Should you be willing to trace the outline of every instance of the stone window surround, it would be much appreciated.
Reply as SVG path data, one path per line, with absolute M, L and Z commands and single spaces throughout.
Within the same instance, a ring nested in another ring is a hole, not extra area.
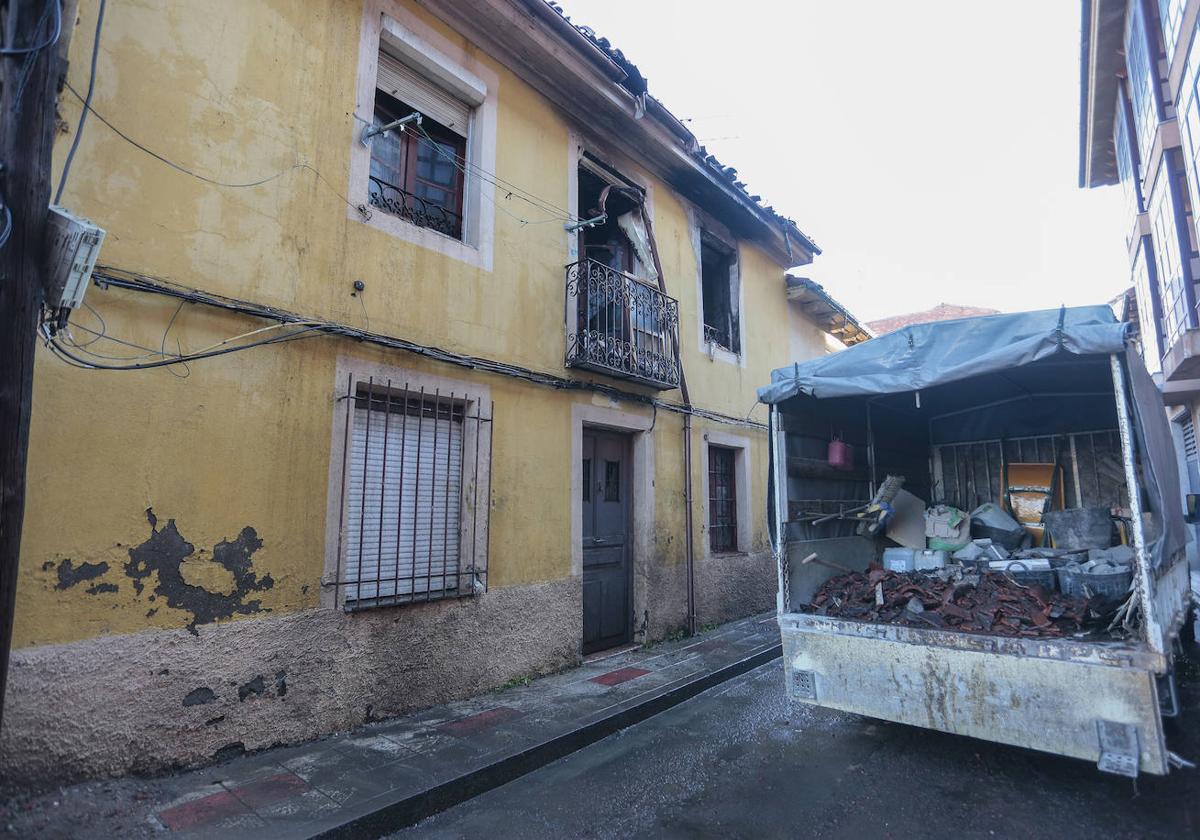
M 368 201 L 368 178 L 370 170 L 370 150 L 358 140 L 362 128 L 373 120 L 379 47 L 386 43 L 438 82 L 474 106 L 467 142 L 467 164 L 494 174 L 496 165 L 498 77 L 479 58 L 443 37 L 396 0 L 365 0 L 360 37 L 355 111 L 352 123 L 348 195 L 353 206 L 364 205 L 372 212 L 366 224 L 405 241 L 490 272 L 493 268 L 495 186 L 489 181 L 468 172 L 464 182 L 463 237 L 461 241 L 370 207 Z M 361 223 L 364 217 L 355 209 L 347 208 L 347 217 Z
M 492 404 L 490 387 L 485 384 L 452 378 L 342 354 L 338 357 L 332 396 L 333 411 L 328 476 L 324 566 L 321 580 L 320 607 L 341 610 L 341 603 L 335 584 L 339 567 L 339 532 L 342 520 L 342 474 L 347 443 L 347 409 L 342 400 L 353 375 L 353 388 L 371 378 L 377 383 L 391 382 L 395 390 L 421 391 L 460 395 L 466 401 L 465 412 L 470 415 L 482 407 L 486 418 Z M 480 504 L 490 504 L 490 499 L 484 500 L 482 488 L 486 487 L 490 497 L 491 489 L 491 438 L 481 442 L 468 433 L 463 440 L 464 456 L 475 446 L 480 446 L 478 485 L 481 489 Z M 488 518 L 485 514 L 474 528 L 475 555 L 483 566 L 491 573 L 487 527 Z M 468 521 L 464 503 L 463 524 Z
M 621 185 L 621 180 L 644 191 L 644 210 L 652 225 L 654 220 L 654 188 L 649 179 L 643 175 L 640 169 L 622 156 L 612 154 L 603 144 L 590 141 L 573 129 L 568 134 L 567 175 L 567 208 L 575 214 L 579 199 L 578 171 L 581 165 L 599 177 L 615 185 Z M 578 244 L 579 236 L 577 231 L 565 231 L 565 249 L 568 263 L 579 260 Z M 587 158 L 591 156 L 619 174 L 619 178 Z
M 745 368 L 747 355 L 746 348 L 748 337 L 745 327 L 744 293 L 740 273 L 740 253 L 736 240 L 725 227 L 711 218 L 700 209 L 691 206 L 689 213 L 691 240 L 695 261 L 695 280 L 697 307 L 697 338 L 699 351 L 713 360 Z M 702 252 L 701 243 L 703 234 L 725 245 L 730 255 L 730 282 L 736 295 L 739 352 L 735 353 L 704 341 Z
M 704 537 L 701 541 L 704 558 L 716 558 L 748 554 L 753 544 L 753 533 L 751 513 L 751 441 L 748 437 L 715 431 L 708 431 L 703 434 L 703 444 L 700 448 L 701 487 L 699 497 L 701 504 L 701 530 Z M 734 451 L 737 544 L 734 552 L 713 554 L 708 537 L 709 507 L 709 446 L 717 446 Z

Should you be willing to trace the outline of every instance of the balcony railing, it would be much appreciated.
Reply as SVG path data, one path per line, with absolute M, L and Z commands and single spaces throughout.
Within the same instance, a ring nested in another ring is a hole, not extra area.
M 658 289 L 630 275 L 593 260 L 584 260 L 566 266 L 567 326 L 566 366 L 588 369 L 666 390 L 679 386 L 679 370 L 674 351 L 678 322 L 678 302 Z
M 394 185 L 371 176 L 369 186 L 369 201 L 370 205 L 392 215 L 397 216 L 418 226 L 429 228 L 459 240 L 462 235 L 462 216 L 439 205 L 429 202 Z

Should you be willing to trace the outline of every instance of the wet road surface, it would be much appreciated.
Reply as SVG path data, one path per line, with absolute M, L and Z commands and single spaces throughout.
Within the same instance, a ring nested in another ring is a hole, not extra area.
M 1092 764 L 791 703 L 783 695 L 781 661 L 772 662 L 611 737 L 397 834 L 392 837 L 473 838 L 656 837 L 977 838 L 1200 838 L 1200 770 L 1175 771 L 1167 778 L 1143 776 L 1138 782 L 1100 774 Z M 1200 760 L 1200 668 L 1184 662 L 1181 668 L 1184 726 L 1169 722 L 1168 747 L 1188 759 Z

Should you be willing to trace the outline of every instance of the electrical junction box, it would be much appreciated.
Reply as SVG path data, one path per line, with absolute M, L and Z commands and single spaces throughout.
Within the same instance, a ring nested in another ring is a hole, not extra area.
M 46 306 L 53 311 L 76 309 L 81 305 L 106 234 L 104 230 L 88 220 L 73 214 L 61 206 L 50 205 L 46 228 Z

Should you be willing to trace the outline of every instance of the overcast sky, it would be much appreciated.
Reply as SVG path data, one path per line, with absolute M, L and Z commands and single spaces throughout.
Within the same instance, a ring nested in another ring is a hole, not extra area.
M 591 26 L 640 67 L 653 94 L 693 129 L 702 142 L 758 194 L 798 224 L 824 251 L 805 272 L 864 320 L 918 310 L 943 302 L 992 307 L 1005 311 L 1106 302 L 1130 284 L 1123 240 L 1127 219 L 1119 186 L 1085 191 L 1077 188 L 1080 11 L 1073 0 L 1010 0 L 1004 3 L 872 0 L 854 2 L 742 0 L 560 0 L 573 22 Z

